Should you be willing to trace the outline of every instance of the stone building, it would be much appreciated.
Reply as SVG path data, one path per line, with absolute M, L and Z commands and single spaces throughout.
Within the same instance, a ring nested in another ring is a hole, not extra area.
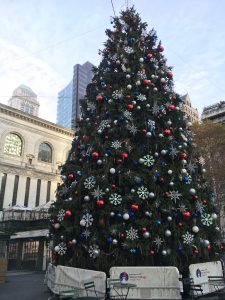
M 213 121 L 215 123 L 225 123 L 225 101 L 220 101 L 220 102 L 213 104 L 209 106 L 203 108 L 202 116 L 201 116 L 203 121 L 208 119 L 209 120 Z
M 193 123 L 199 123 L 199 117 L 198 110 L 192 106 L 190 98 L 188 94 L 186 94 L 180 98 L 183 100 L 182 107 L 181 109 L 190 120 Z
M 38 116 L 39 112 L 39 107 L 40 105 L 38 101 L 37 100 L 37 96 L 32 90 L 30 87 L 23 85 L 21 85 L 15 89 L 12 96 L 8 101 L 8 105 L 12 107 L 20 110 L 35 116 Z
M 48 215 L 47 211 L 50 201 L 54 201 L 57 185 L 60 181 L 60 167 L 65 161 L 71 147 L 71 143 L 74 134 L 72 130 L 63 127 L 35 116 L 29 113 L 0 103 L 0 231 L 11 232 L 11 237 L 8 248 L 9 269 L 40 269 L 44 268 L 47 253 L 47 249 L 45 245 L 45 238 L 48 231 Z

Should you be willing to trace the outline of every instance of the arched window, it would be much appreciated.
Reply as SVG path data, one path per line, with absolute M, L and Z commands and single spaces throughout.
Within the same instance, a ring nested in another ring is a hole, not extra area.
M 40 143 L 38 155 L 38 160 L 50 163 L 52 162 L 52 150 L 50 146 L 46 143 L 42 143 L 41 145 Z
M 4 153 L 11 154 L 9 155 L 21 156 L 22 152 L 22 141 L 20 137 L 17 134 L 11 133 L 6 136 L 4 146 Z

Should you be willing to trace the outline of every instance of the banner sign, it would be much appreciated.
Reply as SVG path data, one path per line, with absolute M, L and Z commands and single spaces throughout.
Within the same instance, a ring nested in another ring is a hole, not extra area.
M 215 286 L 211 284 L 209 284 L 209 281 L 208 276 L 218 276 L 223 277 L 223 272 L 222 265 L 221 261 L 217 261 L 213 262 L 210 262 L 195 264 L 190 265 L 189 268 L 190 278 L 194 278 L 193 279 L 194 284 L 202 285 L 201 286 L 203 290 L 203 294 L 207 294 L 215 292 Z M 218 286 L 217 289 L 222 289 L 225 287 L 223 286 Z
M 112 267 L 110 270 L 110 279 L 120 279 L 121 282 L 126 283 L 135 284 L 137 287 L 131 287 L 128 294 L 127 299 L 174 299 L 181 299 L 182 285 L 181 281 L 179 281 L 179 277 L 180 277 L 178 269 L 175 267 Z M 110 289 L 111 296 L 116 296 L 118 291 Z

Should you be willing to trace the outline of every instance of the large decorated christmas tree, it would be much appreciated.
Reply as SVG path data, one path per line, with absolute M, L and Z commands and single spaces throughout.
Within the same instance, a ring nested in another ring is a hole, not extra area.
M 147 23 L 143 23 L 134 8 L 128 8 L 112 20 L 113 29 L 106 29 L 107 39 L 104 50 L 99 52 L 102 57 L 99 67 L 94 69 L 93 81 L 88 85 L 86 97 L 82 102 L 82 118 L 72 143 L 71 151 L 61 173 L 62 183 L 58 188 L 55 202 L 51 210 L 51 222 L 50 237 L 53 241 L 54 260 L 56 264 L 106 271 L 113 266 L 156 266 L 169 265 L 176 266 L 184 273 L 190 263 L 217 260 L 223 246 L 219 241 L 219 228 L 213 194 L 204 177 L 206 171 L 203 166 L 204 160 L 197 151 L 192 138 L 191 125 L 180 110 L 182 103 L 180 96 L 174 92 L 172 68 L 166 65 L 163 45 L 158 41 L 155 30 L 147 31 Z

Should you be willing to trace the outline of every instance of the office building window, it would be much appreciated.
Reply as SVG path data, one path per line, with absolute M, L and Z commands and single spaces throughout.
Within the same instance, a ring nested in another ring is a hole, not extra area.
M 36 197 L 36 201 L 35 205 L 36 207 L 39 206 L 40 202 L 40 194 L 41 184 L 41 180 L 39 179 L 38 178 L 37 183 Z
M 0 194 L 0 210 L 2 210 L 4 202 L 5 188 L 6 187 L 7 175 L 8 174 L 4 173 L 2 175 L 1 185 Z
M 11 154 L 9 155 L 21 156 L 22 152 L 22 141 L 20 137 L 17 134 L 11 133 L 6 136 L 4 146 L 4 153 Z
M 39 161 L 42 161 L 50 163 L 52 162 L 52 150 L 50 146 L 46 143 L 42 143 L 39 147 L 38 158 Z
M 29 192 L 30 190 L 30 179 L 31 178 L 27 177 L 26 182 L 25 195 L 24 202 L 24 206 L 27 207 L 28 207 Z
M 17 196 L 18 188 L 19 180 L 19 176 L 17 175 L 15 175 L 14 185 L 13 192 L 12 202 L 12 206 L 16 205 Z

